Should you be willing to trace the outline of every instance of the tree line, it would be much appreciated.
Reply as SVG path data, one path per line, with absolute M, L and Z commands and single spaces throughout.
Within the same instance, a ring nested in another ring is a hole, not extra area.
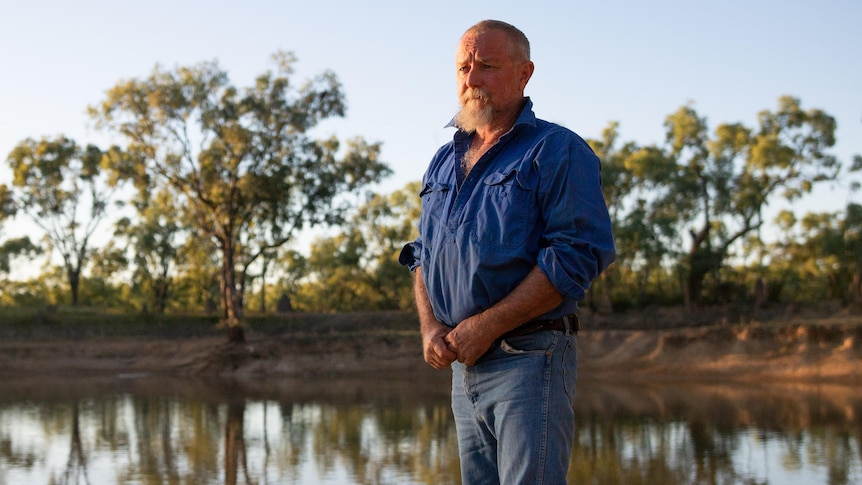
M 47 267 L 30 281 L 2 281 L 0 305 L 80 304 L 154 313 L 207 310 L 219 312 L 232 340 L 243 340 L 242 312 L 271 312 L 278 306 L 307 311 L 347 311 L 412 308 L 411 275 L 396 262 L 401 245 L 414 238 L 420 205 L 418 181 L 387 195 L 367 190 L 392 172 L 380 158 L 381 144 L 358 137 L 315 139 L 309 134 L 321 120 L 345 115 L 346 101 L 336 74 L 327 71 L 297 86 L 291 78 L 295 56 L 280 51 L 273 56 L 274 67 L 258 76 L 251 87 L 236 88 L 215 61 L 167 71 L 157 67 L 146 78 L 120 81 L 88 112 L 98 128 L 119 136 L 125 143 L 109 147 L 85 146 L 64 136 L 22 140 L 5 159 L 14 176 L 11 186 L 0 185 L 0 275 L 42 253 L 60 255 L 62 267 Z M 837 300 L 846 305 L 859 302 L 862 270 L 862 206 L 850 203 L 844 211 L 817 214 L 783 211 L 774 221 L 764 218 L 769 203 L 797 201 L 817 184 L 836 182 L 842 174 L 862 169 L 862 157 L 856 156 L 846 168 L 834 154 L 836 120 L 820 109 L 803 109 L 798 98 L 781 97 L 775 110 L 759 113 L 756 127 L 727 122 L 712 129 L 692 106 L 683 106 L 664 120 L 665 141 L 647 145 L 619 140 L 619 123 L 611 122 L 598 139 L 587 140 L 602 160 L 603 189 L 612 218 L 619 255 L 615 264 L 594 284 L 585 303 L 600 312 L 651 306 Z M 42 240 L 2 239 L 3 224 L 18 213 L 34 222 L 43 232 Z M 305 254 L 291 247 L 302 230 L 325 226 L 333 235 L 318 237 Z M 92 238 L 109 225 L 114 236 L 97 248 Z

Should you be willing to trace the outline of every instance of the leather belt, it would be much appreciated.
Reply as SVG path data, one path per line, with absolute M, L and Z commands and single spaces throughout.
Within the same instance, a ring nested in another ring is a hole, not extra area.
M 499 340 L 514 337 L 526 335 L 540 331 L 556 330 L 573 334 L 577 334 L 579 329 L 579 320 L 577 314 L 571 314 L 561 318 L 546 320 L 534 320 L 527 322 L 516 328 L 502 335 Z M 568 327 L 566 324 L 566 319 L 568 319 Z

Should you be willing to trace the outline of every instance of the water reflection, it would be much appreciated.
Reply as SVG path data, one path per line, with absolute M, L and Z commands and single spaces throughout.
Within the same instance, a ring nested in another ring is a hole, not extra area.
M 456 440 L 448 403 L 448 380 L 424 375 L 403 379 L 285 379 L 266 381 L 181 380 L 141 376 L 118 378 L 7 380 L 0 384 L 0 484 L 158 484 L 459 484 Z M 578 484 L 862 484 L 862 420 L 862 391 L 847 386 L 746 386 L 738 384 L 654 385 L 582 381 L 578 388 L 576 441 L 569 481 Z
M 569 478 L 571 483 L 624 484 L 813 484 L 862 484 L 860 445 L 862 438 L 862 392 L 853 387 L 835 386 L 713 384 L 649 386 L 606 384 L 584 385 L 579 394 L 577 442 L 573 455 L 573 468 Z

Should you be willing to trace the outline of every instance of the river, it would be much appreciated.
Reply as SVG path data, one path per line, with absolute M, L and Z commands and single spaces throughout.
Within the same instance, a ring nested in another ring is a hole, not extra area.
M 283 379 L 181 379 L 142 374 L 6 379 L 0 384 L 0 485 L 57 484 L 459 484 L 457 445 L 448 402 L 448 378 L 431 379 L 426 376 L 388 376 L 353 378 L 315 377 Z M 862 484 L 862 390 L 852 386 L 833 385 L 648 382 L 601 381 L 580 380 L 576 402 L 576 438 L 569 475 L 570 484 L 622 485 L 657 484 L 831 485 Z

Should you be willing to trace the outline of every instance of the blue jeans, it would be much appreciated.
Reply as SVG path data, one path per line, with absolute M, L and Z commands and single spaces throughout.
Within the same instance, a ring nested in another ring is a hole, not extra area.
M 574 418 L 573 405 L 577 367 L 577 350 L 576 337 L 559 331 L 542 331 L 504 340 L 485 355 L 472 368 L 453 362 L 452 405 L 458 440 L 463 485 L 565 484 L 574 435 Z

